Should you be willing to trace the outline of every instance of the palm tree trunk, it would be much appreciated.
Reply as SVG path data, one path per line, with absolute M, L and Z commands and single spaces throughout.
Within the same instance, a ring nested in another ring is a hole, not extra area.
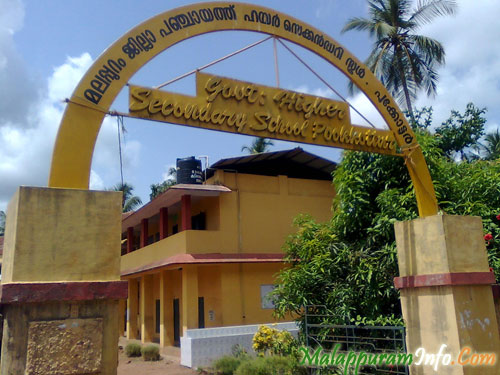
M 396 46 L 396 51 L 399 68 L 402 82 L 403 89 L 407 106 L 407 109 L 410 116 L 411 121 L 411 125 L 413 125 L 414 126 L 416 122 L 415 119 L 412 107 L 410 95 L 408 90 L 406 77 L 402 60 L 402 54 L 401 50 L 399 46 Z

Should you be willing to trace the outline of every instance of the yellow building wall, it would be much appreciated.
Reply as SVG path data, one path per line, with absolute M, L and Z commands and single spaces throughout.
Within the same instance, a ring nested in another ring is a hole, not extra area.
M 221 279 L 220 274 L 221 270 L 219 265 L 203 265 L 198 267 L 198 293 L 199 297 L 204 297 L 204 308 L 205 326 L 206 328 L 222 326 L 222 311 L 220 308 L 222 302 L 221 289 Z M 210 320 L 210 311 L 213 311 L 213 320 Z

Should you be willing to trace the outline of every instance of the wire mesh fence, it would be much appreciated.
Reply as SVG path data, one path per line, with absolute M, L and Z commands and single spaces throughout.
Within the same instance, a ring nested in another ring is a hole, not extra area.
M 322 352 L 337 355 L 337 359 L 343 355 L 346 360 L 348 353 L 357 353 L 357 360 L 362 352 L 366 355 L 364 365 L 355 371 L 356 363 L 352 364 L 346 374 L 367 375 L 409 375 L 408 366 L 401 364 L 406 357 L 405 327 L 391 326 L 364 326 L 331 324 L 331 317 L 324 306 L 306 306 L 303 328 L 306 345 L 313 351 L 321 347 Z M 314 375 L 335 374 L 335 368 L 322 366 L 309 365 L 309 373 Z M 330 356 L 331 363 L 335 362 Z M 339 373 L 345 374 L 341 369 Z

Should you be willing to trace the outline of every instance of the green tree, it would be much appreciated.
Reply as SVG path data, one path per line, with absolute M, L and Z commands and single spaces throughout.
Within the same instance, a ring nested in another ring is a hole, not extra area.
M 177 169 L 174 167 L 170 167 L 168 171 L 168 175 L 166 180 L 160 183 L 152 184 L 150 186 L 151 191 L 150 196 L 150 200 L 154 199 L 156 197 L 167 190 L 169 188 L 177 183 Z
M 274 293 L 277 314 L 282 316 L 292 312 L 301 316 L 303 306 L 309 304 L 326 305 L 336 324 L 343 324 L 351 320 L 369 322 L 373 324 L 395 324 L 401 316 L 399 296 L 393 285 L 393 279 L 398 273 L 393 225 L 395 221 L 410 220 L 418 217 L 414 190 L 403 159 L 384 155 L 346 151 L 334 174 L 334 183 L 337 193 L 333 206 L 333 217 L 330 222 L 319 224 L 306 217 L 296 219 L 297 232 L 289 238 L 284 248 L 290 267 L 280 273 L 277 288 Z M 424 121 L 415 130 L 429 167 L 434 183 L 440 209 L 447 214 L 482 216 L 485 234 L 491 234 L 491 239 L 486 242 L 490 263 L 500 280 L 500 161 L 466 160 L 457 162 L 445 155 L 440 136 L 427 130 L 424 122 L 430 118 L 417 113 L 416 117 Z
M 3 236 L 5 232 L 5 224 L 6 216 L 5 212 L 0 210 L 0 236 Z
M 137 196 L 133 195 L 133 190 L 134 190 L 133 186 L 126 182 L 122 183 L 119 183 L 113 186 L 111 190 L 116 191 L 122 191 L 123 195 L 122 200 L 122 211 L 127 212 L 132 211 L 142 204 L 142 200 Z
M 420 89 L 426 90 L 427 95 L 435 95 L 438 76 L 436 68 L 445 63 L 445 54 L 443 46 L 436 40 L 417 33 L 419 29 L 439 16 L 455 14 L 457 3 L 453 0 L 421 0 L 413 8 L 414 0 L 368 0 L 369 12 L 369 18 L 351 18 L 344 27 L 342 32 L 353 30 L 366 31 L 371 37 L 375 38 L 375 44 L 366 62 L 370 70 L 381 80 L 398 102 L 408 110 L 411 119 L 414 120 L 412 103 Z
M 479 140 L 484 134 L 484 125 L 487 119 L 483 116 L 487 109 L 479 109 L 469 102 L 463 115 L 460 112 L 453 110 L 450 118 L 435 129 L 435 133 L 437 137 L 438 146 L 444 153 L 448 157 L 453 158 L 458 154 L 461 159 L 474 158 L 477 154 L 471 154 L 471 149 L 475 150 L 479 150 Z
M 485 154 L 485 159 L 490 160 L 500 159 L 500 129 L 498 129 L 494 132 L 490 133 L 485 136 L 485 145 L 483 145 L 486 155 Z
M 271 146 L 275 145 L 272 141 L 266 138 L 260 137 L 256 137 L 258 138 L 255 138 L 250 146 L 244 146 L 241 148 L 241 152 L 246 151 L 251 154 L 254 154 L 268 152 Z

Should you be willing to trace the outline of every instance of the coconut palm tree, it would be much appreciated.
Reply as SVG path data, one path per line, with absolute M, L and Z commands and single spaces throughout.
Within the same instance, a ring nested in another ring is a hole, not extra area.
M 274 143 L 270 140 L 266 138 L 260 137 L 256 137 L 258 138 L 255 138 L 250 146 L 243 146 L 241 149 L 242 152 L 247 151 L 251 154 L 255 154 L 259 153 L 268 152 L 270 147 L 274 145 Z
M 496 132 L 490 133 L 485 136 L 485 142 L 484 146 L 483 146 L 486 152 L 485 159 L 488 160 L 492 160 L 500 158 L 500 129 L 497 129 Z
M 123 183 L 119 183 L 114 186 L 111 190 L 118 191 L 122 191 L 123 195 L 122 200 L 122 212 L 128 212 L 133 210 L 142 204 L 142 200 L 137 196 L 133 195 L 133 186 L 125 182 Z
M 0 211 L 0 236 L 3 236 L 5 231 L 5 225 L 6 215 L 4 211 Z
M 414 120 L 412 101 L 416 99 L 417 93 L 420 89 L 424 89 L 429 97 L 435 95 L 438 76 L 436 69 L 445 62 L 445 54 L 443 46 L 437 41 L 431 38 L 417 34 L 419 28 L 430 22 L 438 16 L 451 15 L 455 13 L 457 6 L 455 0 L 420 0 L 415 4 L 415 0 L 368 0 L 370 18 L 351 18 L 344 27 L 342 32 L 353 30 L 366 31 L 370 36 L 375 38 L 374 47 L 366 61 L 366 65 L 388 89 L 400 105 L 406 108 L 413 122 Z

